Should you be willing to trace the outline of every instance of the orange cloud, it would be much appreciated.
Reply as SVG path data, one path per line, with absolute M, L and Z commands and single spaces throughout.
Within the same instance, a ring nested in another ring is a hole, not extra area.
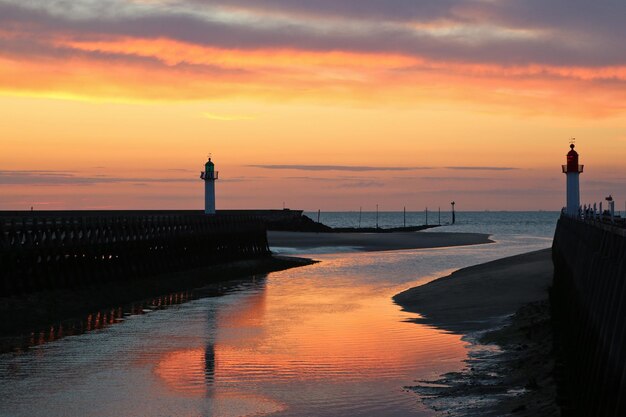
M 208 47 L 167 39 L 143 39 L 123 37 L 84 41 L 60 36 L 51 39 L 50 48 L 66 51 L 64 56 L 39 57 L 0 55 L 0 91 L 11 94 L 96 100 L 143 101 L 197 100 L 237 96 L 267 99 L 303 99 L 324 102 L 337 100 L 367 103 L 398 103 L 438 101 L 461 101 L 487 106 L 505 106 L 527 112 L 557 110 L 579 115 L 600 116 L 618 113 L 626 109 L 626 93 L 611 84 L 626 82 L 626 66 L 596 68 L 551 66 L 534 64 L 513 66 L 438 61 L 400 54 L 362 53 L 343 51 L 318 52 L 287 49 L 227 49 Z M 11 36 L 5 31 L 0 36 Z
M 234 49 L 226 49 L 197 45 L 164 38 L 156 39 L 144 39 L 121 37 L 121 38 L 93 41 L 80 41 L 68 39 L 62 39 L 55 41 L 55 46 L 64 46 L 84 51 L 115 53 L 147 57 L 154 57 L 169 65 L 184 63 L 206 65 L 218 65 L 224 68 L 246 69 L 253 68 L 279 68 L 283 71 L 287 69 L 297 69 L 317 67 L 336 67 L 356 69 L 361 68 L 395 68 L 401 66 L 418 65 L 422 60 L 413 57 L 394 54 L 369 54 L 339 51 L 317 52 L 292 49 L 254 49 L 250 50 Z

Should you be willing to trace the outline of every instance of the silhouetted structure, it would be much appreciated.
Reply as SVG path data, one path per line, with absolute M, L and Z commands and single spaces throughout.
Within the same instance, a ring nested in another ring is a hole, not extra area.
M 259 217 L 238 215 L 206 216 L 197 211 L 105 211 L 97 212 L 0 212 L 0 296 L 50 289 L 80 286 L 101 282 L 126 280 L 231 261 L 270 255 L 265 225 Z
M 553 258 L 555 269 L 554 284 L 551 295 L 557 332 L 558 350 L 564 358 L 565 366 L 560 379 L 564 381 L 570 403 L 565 405 L 562 415 L 585 416 L 626 416 L 626 229 L 591 219 L 585 220 L 575 219 L 564 214 L 558 222 L 553 245 Z
M 215 171 L 215 166 L 210 157 L 209 158 L 205 165 L 205 171 L 201 171 L 200 178 L 205 182 L 205 214 L 212 215 L 216 214 L 215 191 L 215 182 L 219 176 L 217 171 Z

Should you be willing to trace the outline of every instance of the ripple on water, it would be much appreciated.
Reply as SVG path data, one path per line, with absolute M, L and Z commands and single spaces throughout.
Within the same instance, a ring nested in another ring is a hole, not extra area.
M 402 390 L 417 379 L 430 379 L 442 373 L 461 369 L 467 352 L 461 336 L 445 333 L 431 327 L 406 322 L 415 315 L 400 311 L 390 298 L 394 293 L 454 268 L 497 258 L 506 254 L 507 248 L 490 245 L 492 249 L 464 248 L 379 253 L 374 256 L 362 253 L 322 255 L 322 263 L 272 274 L 267 278 L 240 284 L 237 289 L 220 297 L 202 298 L 165 308 L 144 308 L 148 314 L 124 315 L 125 320 L 119 324 L 103 326 L 94 331 L 55 340 L 24 352 L 0 355 L 0 415 L 20 417 L 91 416 L 207 416 L 222 417 L 272 414 L 284 416 L 426 416 L 432 413 L 418 404 L 415 394 Z

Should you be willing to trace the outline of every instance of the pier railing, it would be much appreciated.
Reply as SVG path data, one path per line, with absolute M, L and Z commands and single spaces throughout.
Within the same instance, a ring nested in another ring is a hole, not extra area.
M 626 229 L 626 217 L 619 216 L 621 215 L 610 210 L 602 210 L 602 206 L 600 206 L 600 210 L 594 207 L 588 206 L 583 206 L 575 215 L 567 214 L 564 208 L 561 213 L 561 217 L 563 217 L 574 220 L 583 221 L 587 223 L 601 227 L 601 225 L 606 225 L 612 227 Z
M 235 260 L 270 255 L 265 226 L 258 218 L 250 216 L 206 216 L 196 212 L 161 212 L 84 212 L 16 213 L 6 212 L 0 215 L 0 296 L 43 290 L 81 286 L 102 282 L 128 280 Z

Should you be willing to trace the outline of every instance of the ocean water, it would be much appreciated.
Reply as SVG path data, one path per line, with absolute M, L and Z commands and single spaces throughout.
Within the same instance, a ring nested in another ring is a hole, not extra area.
M 467 232 L 486 233 L 503 237 L 524 235 L 539 237 L 553 237 L 557 221 L 560 215 L 558 211 L 511 212 L 505 211 L 456 212 L 456 223 L 451 226 L 452 216 L 449 211 L 439 213 L 429 211 L 427 220 L 425 211 L 418 212 L 406 212 L 406 217 L 403 212 L 378 212 L 378 225 L 382 228 L 425 225 L 424 224 L 436 225 L 440 224 L 446 227 L 430 229 L 434 231 L 453 232 Z M 360 227 L 375 227 L 377 223 L 377 212 L 356 212 L 321 212 L 319 216 L 320 222 L 332 227 L 359 227 L 359 217 L 360 219 Z M 318 217 L 318 212 L 304 212 L 305 215 L 316 221 Z
M 0 415 L 20 417 L 57 416 L 179 416 L 183 417 L 306 416 L 432 416 L 437 414 L 421 405 L 416 394 L 403 388 L 421 379 L 430 380 L 445 372 L 462 370 L 469 346 L 460 337 L 433 327 L 407 322 L 416 315 L 404 312 L 390 300 L 395 293 L 447 274 L 459 268 L 533 250 L 549 247 L 558 213 L 459 213 L 458 225 L 434 229 L 440 231 L 476 231 L 492 234 L 497 243 L 475 246 L 381 252 L 341 252 L 308 255 L 322 262 L 308 266 L 251 278 L 230 286 L 221 296 L 194 298 L 167 307 L 145 304 L 138 314 L 124 314 L 109 326 L 96 326 L 96 330 L 40 344 L 24 351 L 0 355 Z M 352 213 L 328 213 L 328 223 L 345 226 Z M 392 226 L 399 213 L 387 213 L 387 224 Z

